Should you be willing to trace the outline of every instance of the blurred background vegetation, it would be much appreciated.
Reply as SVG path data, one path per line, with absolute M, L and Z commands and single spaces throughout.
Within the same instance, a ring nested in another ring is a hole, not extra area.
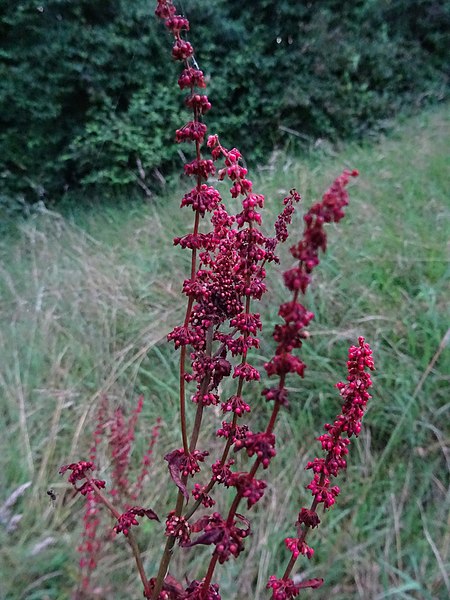
M 304 197 L 292 228 L 292 240 L 300 234 L 301 216 L 345 167 L 360 169 L 345 220 L 330 230 L 330 244 L 305 303 L 316 315 L 301 353 L 308 366 L 304 380 L 290 381 L 292 408 L 281 415 L 277 431 L 278 454 L 267 476 L 269 489 L 252 514 L 253 533 L 241 558 L 217 572 L 224 600 L 264 599 L 267 576 L 282 572 L 288 557 L 283 542 L 307 497 L 305 465 L 317 451 L 313 440 L 340 409 L 334 383 L 344 377 L 347 347 L 363 334 L 375 349 L 374 395 L 360 438 L 354 443 L 338 504 L 309 540 L 316 551 L 313 561 L 299 563 L 299 575 L 326 578 L 325 588 L 302 594 L 314 600 L 444 600 L 450 596 L 449 390 L 449 265 L 448 254 L 450 121 L 446 56 L 449 45 L 450 3 L 443 1 L 286 1 L 184 0 L 200 65 L 210 78 L 208 92 L 214 106 L 206 122 L 228 144 L 244 149 L 256 191 L 266 194 L 265 227 L 269 232 L 284 196 L 294 185 Z M 162 456 L 179 445 L 177 402 L 177 354 L 165 341 L 167 332 L 182 319 L 181 282 L 189 268 L 188 256 L 172 246 L 172 237 L 186 233 L 188 212 L 178 210 L 187 182 L 178 178 L 185 148 L 174 145 L 174 131 L 188 115 L 179 115 L 183 97 L 176 85 L 179 66 L 169 62 L 170 40 L 147 1 L 52 1 L 3 3 L 0 13 L 0 128 L 1 160 L 0 321 L 0 600 L 91 600 L 140 598 L 142 592 L 125 542 L 110 539 L 111 520 L 105 514 L 100 528 L 102 547 L 89 598 L 79 593 L 78 545 L 83 527 L 83 505 L 58 475 L 59 465 L 87 457 L 98 401 L 103 394 L 130 415 L 140 392 L 146 397 L 131 462 L 137 469 L 157 416 L 163 418 L 151 477 L 146 480 L 142 503 L 165 515 L 175 496 Z M 274 350 L 270 335 L 280 302 L 285 301 L 280 268 L 269 275 L 270 292 L 260 307 L 266 334 L 252 361 L 261 367 Z M 155 573 L 163 534 L 157 523 L 142 524 L 137 531 L 148 574 Z M 210 548 L 176 554 L 173 565 L 174 574 L 202 577 Z M 270 410 L 255 384 L 251 427 L 258 428 Z M 200 444 L 212 444 L 217 416 L 212 410 Z M 100 476 L 110 480 L 110 459 L 103 445 L 99 452 Z M 291 259 L 284 248 L 282 266 Z
M 0 12 L 0 147 L 0 206 L 11 211 L 40 200 L 50 207 L 72 192 L 91 195 L 101 188 L 103 194 L 128 192 L 135 188 L 148 195 L 160 186 L 181 163 L 173 138 L 180 121 L 180 95 L 174 84 L 180 66 L 168 61 L 169 35 L 165 45 L 163 27 L 153 16 L 153 6 L 146 0 L 77 0 L 30 0 L 4 3 Z M 290 147 L 372 134 L 389 127 L 400 110 L 412 112 L 447 97 L 450 5 L 446 0 L 362 0 L 344 3 L 339 0 L 316 0 L 312 2 L 262 0 L 246 3 L 236 0 L 185 0 L 180 4 L 195 25 L 190 38 L 196 49 L 197 60 L 209 78 L 208 93 L 214 107 L 207 120 L 211 132 L 221 131 L 225 145 L 236 145 L 254 162 L 264 160 L 275 146 Z

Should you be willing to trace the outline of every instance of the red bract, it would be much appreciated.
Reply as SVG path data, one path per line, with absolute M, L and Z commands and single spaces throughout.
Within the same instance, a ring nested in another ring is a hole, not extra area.
M 233 378 L 239 377 L 247 381 L 259 381 L 260 377 L 260 373 L 256 368 L 251 365 L 247 363 L 242 363 L 236 366 L 233 373 Z
M 286 538 L 285 543 L 286 547 L 290 550 L 294 558 L 296 558 L 301 554 L 305 556 L 309 559 L 314 555 L 314 550 L 305 543 L 304 540 L 297 538 Z
M 206 95 L 195 94 L 191 94 L 186 97 L 185 102 L 188 107 L 193 109 L 195 113 L 201 114 L 205 114 L 207 112 L 211 109 L 211 103 Z
M 235 425 L 234 423 L 226 422 L 222 422 L 222 427 L 217 430 L 216 435 L 219 437 L 223 437 L 231 439 L 233 443 L 234 442 L 239 439 L 245 438 L 250 432 L 248 425 Z
M 244 401 L 242 397 L 237 395 L 232 395 L 227 401 L 222 403 L 221 407 L 223 412 L 229 412 L 231 411 L 238 416 L 242 416 L 246 412 L 250 412 L 250 406 Z
M 215 173 L 215 167 L 213 161 L 208 159 L 196 159 L 186 164 L 185 163 L 184 168 L 185 174 L 189 176 L 196 176 L 202 179 L 206 180 L 211 175 Z
M 202 184 L 200 189 L 196 188 L 193 189 L 184 196 L 181 203 L 181 207 L 186 206 L 191 206 L 193 210 L 199 213 L 204 218 L 206 211 L 211 212 L 216 210 L 221 200 L 219 192 L 215 188 Z
M 298 519 L 295 525 L 299 526 L 303 524 L 309 527 L 314 528 L 318 526 L 320 522 L 320 520 L 315 510 L 303 508 L 299 511 Z
M 75 489 L 82 495 L 85 496 L 94 491 L 94 488 L 92 484 L 94 484 L 97 488 L 101 489 L 105 488 L 106 484 L 106 482 L 102 480 L 94 479 L 90 479 L 84 483 L 78 488 L 75 485 Z
M 219 483 L 223 483 L 223 484 L 227 485 L 232 473 L 230 467 L 235 463 L 234 459 L 231 459 L 225 463 L 223 463 L 220 460 L 213 464 L 211 468 L 213 475 L 214 480 Z
M 172 16 L 174 17 L 167 18 L 165 22 L 166 27 L 171 30 L 174 36 L 178 37 L 182 30 L 189 31 L 189 22 L 186 18 L 179 16 Z

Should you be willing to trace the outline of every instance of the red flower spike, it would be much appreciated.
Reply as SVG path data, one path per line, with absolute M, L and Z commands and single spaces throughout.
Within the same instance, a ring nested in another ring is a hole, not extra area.
M 81 586 L 84 592 L 89 595 L 92 588 L 91 577 L 97 565 L 98 558 L 102 547 L 102 541 L 98 534 L 98 527 L 100 522 L 99 513 L 99 499 L 95 493 L 91 492 L 86 497 L 85 511 L 83 517 L 83 527 L 82 542 L 76 549 L 81 555 L 79 562 L 81 573 Z
M 158 417 L 155 424 L 152 429 L 150 434 L 150 438 L 147 449 L 141 461 L 141 469 L 132 491 L 131 496 L 131 500 L 136 500 L 140 495 L 142 493 L 144 481 L 149 474 L 149 469 L 153 460 L 153 454 L 154 448 L 158 440 L 162 423 L 161 417 Z
M 292 189 L 289 196 L 285 197 L 283 201 L 284 207 L 285 207 L 278 217 L 274 225 L 276 234 L 276 240 L 279 242 L 285 242 L 289 235 L 287 227 L 291 223 L 293 214 L 295 209 L 294 203 L 300 202 L 301 198 L 297 191 L 294 189 Z
M 330 476 L 336 477 L 341 469 L 345 469 L 347 464 L 344 456 L 348 455 L 349 438 L 353 435 L 357 436 L 361 427 L 361 420 L 364 413 L 364 409 L 370 396 L 367 390 L 372 384 L 370 374 L 365 369 L 374 370 L 374 365 L 371 348 L 361 336 L 358 341 L 359 346 L 353 346 L 349 349 L 347 366 L 348 370 L 347 384 L 339 382 L 337 386 L 344 401 L 342 412 L 336 419 L 333 425 L 328 424 L 324 427 L 327 433 L 317 438 L 320 442 L 327 455 L 325 459 L 316 458 L 307 464 L 307 468 L 314 470 L 314 477 L 308 487 L 319 503 L 323 503 L 326 509 L 332 506 L 340 490 L 338 486 L 330 487 Z

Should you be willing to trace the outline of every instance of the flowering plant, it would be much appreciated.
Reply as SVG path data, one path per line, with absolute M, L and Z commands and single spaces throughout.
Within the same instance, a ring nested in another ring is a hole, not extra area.
M 308 335 L 306 328 L 314 316 L 300 301 L 312 280 L 312 274 L 327 246 L 326 224 L 341 221 L 348 201 L 347 185 L 357 171 L 344 171 L 323 196 L 304 216 L 304 235 L 289 249 L 296 265 L 284 272 L 284 283 L 291 296 L 279 309 L 280 322 L 274 329 L 275 352 L 264 366 L 267 377 L 274 381 L 261 392 L 273 409 L 265 428 L 254 433 L 242 419 L 258 406 L 251 384 L 261 379 L 261 371 L 251 358 L 252 350 L 259 347 L 259 334 L 263 326 L 261 316 L 254 308 L 266 292 L 266 266 L 279 262 L 277 246 L 287 240 L 293 213 L 301 197 L 293 188 L 284 199 L 282 210 L 275 223 L 273 236 L 266 236 L 261 229 L 264 195 L 255 192 L 239 150 L 226 148 L 216 134 L 208 136 L 203 117 L 211 107 L 209 99 L 202 91 L 206 86 L 204 73 L 198 68 L 192 45 L 185 38 L 190 24 L 185 17 L 178 15 L 171 0 L 158 0 L 156 11 L 174 38 L 172 57 L 184 65 L 177 84 L 188 92 L 184 102 L 192 111 L 192 119 L 175 132 L 176 143 L 193 143 L 194 159 L 184 165 L 185 175 L 193 179 L 193 188 L 182 197 L 181 207 L 190 207 L 194 214 L 193 231 L 174 239 L 174 243 L 191 253 L 191 270 L 181 289 L 187 300 L 184 321 L 167 335 L 179 353 L 179 408 L 181 445 L 164 456 L 177 491 L 176 505 L 165 516 L 166 543 L 157 574 L 148 579 L 133 530 L 142 518 L 160 521 L 153 509 L 122 501 L 127 494 L 135 503 L 150 464 L 149 455 L 133 489 L 127 475 L 129 449 L 142 400 L 127 425 L 120 410 L 116 411 L 112 427 L 113 475 L 114 486 L 109 495 L 105 492 L 106 482 L 92 476 L 95 466 L 95 442 L 89 459 L 63 466 L 60 473 L 70 472 L 69 481 L 78 493 L 88 498 L 87 523 L 102 503 L 115 518 L 114 532 L 126 536 L 133 553 L 146 599 L 220 599 L 219 586 L 213 580 L 217 565 L 239 556 L 244 549 L 251 531 L 250 519 L 239 511 L 244 501 L 248 511 L 263 497 L 268 483 L 259 477 L 259 471 L 267 469 L 276 455 L 275 425 L 280 411 L 289 405 L 288 378 L 292 375 L 303 377 L 306 366 L 296 353 Z M 326 457 L 312 459 L 307 466 L 314 474 L 308 487 L 313 498 L 310 508 L 301 507 L 296 524 L 296 536 L 284 539 L 291 558 L 282 577 L 271 576 L 266 586 L 273 599 L 282 600 L 296 597 L 303 588 L 318 588 L 323 579 L 297 581 L 290 576 L 299 556 L 312 557 L 314 550 L 305 542 L 309 531 L 319 525 L 318 507 L 329 509 L 341 490 L 332 481 L 345 466 L 350 438 L 359 434 L 371 380 L 368 372 L 374 368 L 369 345 L 360 337 L 357 344 L 349 349 L 347 382 L 337 384 L 343 403 L 341 413 L 319 438 Z M 204 544 L 212 546 L 212 556 L 201 578 L 189 580 L 185 586 L 169 572 L 175 544 L 184 549 Z M 223 439 L 223 450 L 208 467 L 209 451 L 197 447 L 204 414 L 211 406 L 219 407 L 223 420 L 216 431 L 216 436 Z M 214 176 L 218 182 L 229 181 L 231 197 L 240 203 L 238 210 L 233 213 L 223 200 L 218 188 L 211 185 Z M 214 509 L 221 486 L 233 489 L 233 499 L 226 515 Z M 196 410 L 192 431 L 187 431 L 187 391 Z M 238 470 L 236 463 L 243 452 L 251 459 L 247 470 Z M 87 527 L 85 550 L 92 550 L 95 536 Z M 225 379 L 231 380 L 234 391 L 224 397 L 222 390 Z M 105 419 L 103 406 L 100 410 L 98 436 Z M 201 219 L 210 222 L 210 230 L 200 230 Z M 152 436 L 153 444 L 159 433 L 156 427 Z

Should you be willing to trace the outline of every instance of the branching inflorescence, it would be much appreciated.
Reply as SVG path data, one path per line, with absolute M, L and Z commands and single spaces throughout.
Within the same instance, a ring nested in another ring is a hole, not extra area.
M 240 555 L 251 531 L 250 520 L 239 511 L 244 501 L 248 510 L 262 498 L 268 484 L 257 472 L 267 469 L 276 454 L 275 423 L 280 410 L 289 405 L 287 379 L 292 375 L 304 376 L 305 365 L 296 353 L 308 335 L 306 329 L 314 315 L 298 301 L 310 284 L 313 272 L 327 244 L 325 224 L 342 220 L 348 200 L 347 184 L 357 171 L 344 171 L 324 195 L 304 216 L 304 230 L 301 238 L 290 250 L 296 264 L 284 273 L 284 283 L 292 297 L 278 308 L 281 322 L 274 327 L 275 354 L 264 366 L 266 375 L 275 382 L 263 390 L 264 398 L 273 405 L 265 430 L 254 432 L 241 420 L 255 408 L 254 382 L 261 379 L 261 371 L 251 358 L 252 350 L 258 348 L 262 321 L 254 306 L 266 292 L 266 266 L 279 261 L 276 252 L 278 244 L 286 241 L 293 213 L 301 196 L 293 189 L 283 202 L 283 210 L 275 222 L 273 238 L 266 235 L 261 230 L 264 196 L 254 191 L 239 150 L 225 148 L 217 135 L 208 135 L 202 116 L 212 107 L 203 90 L 206 86 L 204 74 L 197 66 L 192 45 L 185 38 L 190 25 L 186 18 L 178 15 L 171 0 L 158 0 L 156 12 L 174 37 L 172 57 L 184 65 L 177 84 L 187 92 L 185 103 L 192 112 L 192 119 L 175 132 L 176 142 L 194 144 L 194 158 L 183 166 L 185 174 L 193 180 L 193 188 L 182 197 L 181 208 L 190 207 L 194 214 L 192 231 L 175 239 L 174 243 L 191 252 L 191 270 L 181 289 L 187 299 L 184 321 L 167 335 L 179 353 L 179 405 L 181 445 L 165 455 L 170 475 L 178 490 L 176 503 L 165 518 L 166 543 L 157 575 L 147 578 L 132 529 L 142 517 L 159 520 L 153 509 L 128 504 L 120 512 L 113 502 L 131 487 L 127 478 L 128 456 L 140 404 L 126 429 L 120 412 L 115 414 L 111 434 L 117 451 L 113 457 L 115 485 L 107 498 L 104 481 L 92 477 L 93 461 L 83 461 L 62 467 L 61 472 L 70 471 L 69 481 L 80 494 L 87 496 L 96 512 L 99 503 L 105 505 L 117 520 L 113 530 L 127 537 L 133 552 L 146 597 L 154 599 L 220 599 L 219 588 L 213 581 L 216 566 Z M 319 439 L 326 458 L 316 458 L 306 466 L 314 472 L 309 488 L 313 497 L 311 506 L 300 510 L 297 522 L 297 536 L 285 540 L 291 559 L 282 578 L 271 576 L 267 585 L 274 599 L 281 600 L 296 597 L 303 588 L 321 586 L 321 578 L 295 583 L 290 575 L 299 555 L 311 558 L 314 550 L 305 543 L 308 532 L 319 524 L 318 507 L 331 508 L 340 490 L 331 482 L 345 466 L 350 437 L 358 435 L 371 381 L 368 371 L 374 369 L 370 348 L 361 336 L 357 346 L 349 349 L 347 383 L 336 384 L 344 401 L 342 412 Z M 201 578 L 192 580 L 185 587 L 168 572 L 175 543 L 184 549 L 206 544 L 213 547 L 210 561 Z M 208 461 L 209 451 L 197 447 L 204 413 L 211 406 L 220 407 L 223 419 L 215 434 L 223 440 L 223 450 L 216 460 Z M 235 213 L 226 206 L 218 189 L 209 183 L 214 175 L 218 181 L 229 181 L 232 204 L 240 203 Z M 219 485 L 234 491 L 228 511 L 223 514 L 214 508 Z M 189 433 L 186 418 L 188 389 L 195 408 L 194 425 Z M 249 469 L 240 471 L 236 467 L 240 453 L 247 453 Z M 232 393 L 223 398 L 220 390 L 225 379 L 231 380 Z M 135 502 L 144 482 L 141 475 L 131 496 Z M 209 231 L 200 230 L 200 221 L 207 219 L 211 225 Z M 189 482 L 195 477 L 199 479 L 191 486 Z

